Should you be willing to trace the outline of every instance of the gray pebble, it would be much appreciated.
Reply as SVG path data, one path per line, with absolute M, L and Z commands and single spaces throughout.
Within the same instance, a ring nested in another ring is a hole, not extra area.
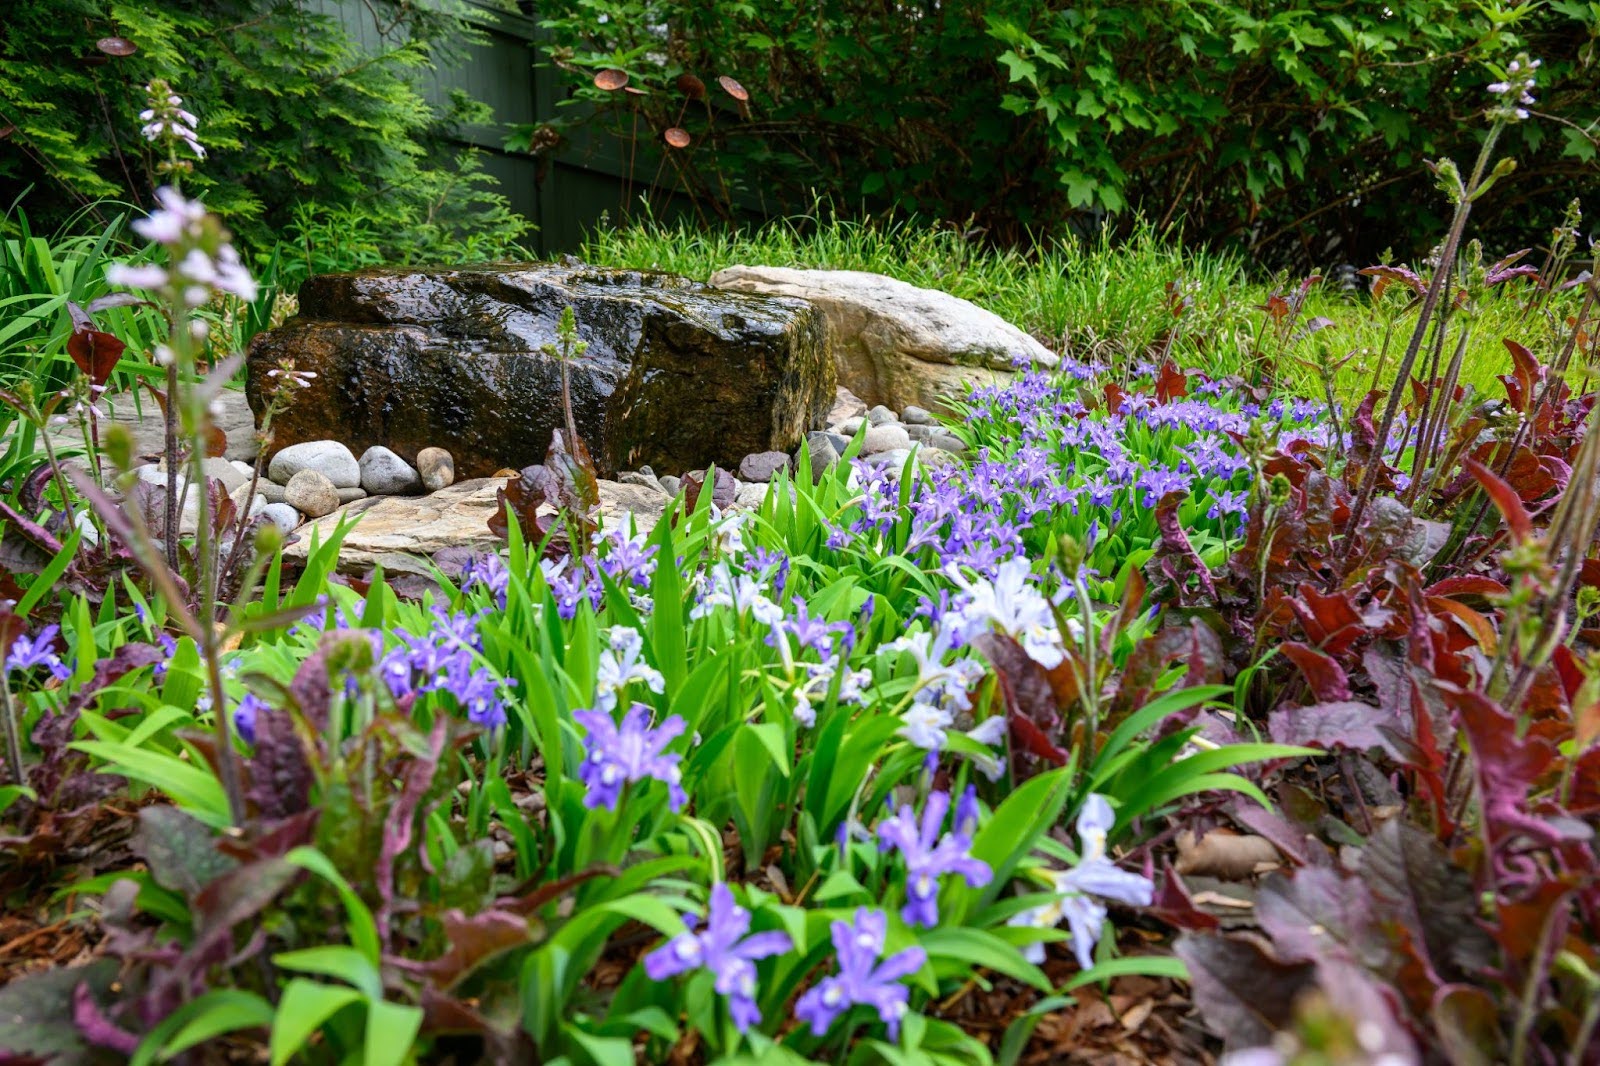
M 896 417 L 893 411 L 887 407 L 881 404 L 873 407 L 869 410 L 866 417 L 872 425 L 882 425 L 896 422 Z
M 908 406 L 901 412 L 901 421 L 908 425 L 923 425 L 932 424 L 933 420 L 931 413 L 927 409 L 916 406 Z
M 358 486 L 347 488 L 340 488 L 336 490 L 341 505 L 351 503 L 361 499 L 367 498 L 370 494 L 364 489 Z
M 780 451 L 766 451 L 747 455 L 740 463 L 738 474 L 739 478 L 745 481 L 755 483 L 766 483 L 771 481 L 779 471 L 787 468 L 791 460 L 787 453 Z
M 276 483 L 287 485 L 297 473 L 303 470 L 311 470 L 322 474 L 334 488 L 358 487 L 362 481 L 360 465 L 348 447 L 338 441 L 322 440 L 301 443 L 284 448 L 273 457 L 269 466 L 269 477 Z
M 839 461 L 842 449 L 835 446 L 835 440 L 842 439 L 821 431 L 808 433 L 807 446 L 809 453 L 813 483 L 820 482 L 827 470 Z M 798 463 L 799 457 L 798 450 L 795 457 Z
M 276 504 L 283 503 L 285 491 L 284 486 L 263 478 L 258 484 L 258 491 L 265 497 L 269 504 Z
M 269 503 L 262 511 L 262 515 L 275 525 L 286 535 L 293 531 L 300 524 L 301 516 L 294 508 L 285 503 Z
M 676 496 L 679 492 L 681 488 L 681 479 L 673 475 L 663 475 L 658 480 L 659 486 L 670 496 Z
M 374 495 L 407 495 L 422 490 L 422 481 L 417 471 L 398 454 L 385 446 L 372 446 L 364 452 L 359 461 L 361 487 L 368 493 Z
M 659 479 L 647 473 L 643 470 L 637 471 L 626 471 L 618 474 L 616 480 L 620 483 L 643 487 L 662 492 L 666 491 L 662 486 Z
M 876 425 L 866 431 L 863 452 L 869 455 L 909 448 L 911 443 L 910 437 L 905 427 L 895 424 Z
M 864 417 L 856 416 L 844 420 L 829 428 L 842 435 L 853 437 L 867 422 Z

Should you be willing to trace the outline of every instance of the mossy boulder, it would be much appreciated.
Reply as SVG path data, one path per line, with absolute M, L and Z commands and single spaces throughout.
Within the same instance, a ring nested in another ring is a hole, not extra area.
M 603 475 L 647 465 L 661 472 L 680 472 L 713 464 L 733 469 L 747 453 L 794 449 L 807 430 L 818 427 L 835 397 L 835 371 L 824 318 L 807 303 L 791 298 L 720 291 L 675 275 L 552 264 L 516 264 L 447 269 L 388 269 L 313 276 L 299 290 L 299 315 L 254 339 L 248 357 L 248 397 L 259 420 L 275 380 L 268 373 L 284 360 L 318 375 L 274 420 L 271 453 L 304 440 L 339 439 L 357 453 L 381 444 L 413 463 L 424 447 L 446 447 L 465 478 L 542 461 L 553 430 L 563 425 L 559 363 L 541 350 L 554 342 L 562 308 L 571 305 L 586 350 L 569 367 L 576 423 Z

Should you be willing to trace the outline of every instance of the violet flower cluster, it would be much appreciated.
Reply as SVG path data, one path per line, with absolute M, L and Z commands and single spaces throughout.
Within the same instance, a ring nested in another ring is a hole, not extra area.
M 950 794 L 944 791 L 933 791 L 927 796 L 920 821 L 909 805 L 902 806 L 898 814 L 879 823 L 877 829 L 880 851 L 900 851 L 905 861 L 907 902 L 900 913 L 907 924 L 932 928 L 938 925 L 939 915 L 937 903 L 941 877 L 954 874 L 965 880 L 969 887 L 982 887 L 992 880 L 992 871 L 986 863 L 971 856 L 972 835 L 977 826 L 978 808 L 975 790 L 970 785 L 957 806 L 952 830 L 940 834 L 950 807 Z
M 689 931 L 677 936 L 644 957 L 645 972 L 652 980 L 660 981 L 703 968 L 714 976 L 714 991 L 727 999 L 735 1027 L 742 1033 L 762 1020 L 755 998 L 757 987 L 756 960 L 789 952 L 793 943 L 788 934 L 776 931 L 749 933 L 751 914 L 737 903 L 726 883 L 719 881 L 712 887 L 705 921 L 697 933 L 694 928 L 700 923 L 693 915 L 684 918 Z
M 585 757 L 577 773 L 586 790 L 584 805 L 589 808 L 604 807 L 615 811 L 625 787 L 631 783 L 651 779 L 667 784 L 670 809 L 678 812 L 688 800 L 681 783 L 680 754 L 665 754 L 665 748 L 685 731 L 686 725 L 681 717 L 673 714 L 655 728 L 651 726 L 652 709 L 641 703 L 633 703 L 619 727 L 610 712 L 597 709 L 575 711 L 572 718 L 587 731 L 584 739 Z
M 53 650 L 55 641 L 59 634 L 59 625 L 51 624 L 42 628 L 39 633 L 31 637 L 24 633 L 17 636 L 5 658 L 4 668 L 7 673 L 26 671 L 36 667 L 42 667 L 55 679 L 65 681 L 71 677 L 71 671 Z
M 480 615 L 434 609 L 434 625 L 420 636 L 399 632 L 399 643 L 382 656 L 378 671 L 396 699 L 429 693 L 448 694 L 474 723 L 494 731 L 506 723 L 504 687 L 511 682 L 502 680 L 483 662 L 481 640 L 477 632 Z
M 876 1010 L 892 1041 L 898 1039 L 899 1027 L 908 1010 L 909 992 L 901 981 L 923 967 L 927 955 L 922 948 L 913 946 L 883 959 L 887 933 L 887 919 L 885 913 L 859 907 L 852 922 L 834 920 L 829 927 L 837 956 L 838 973 L 828 976 L 800 997 L 795 1008 L 795 1018 L 810 1024 L 813 1035 L 823 1036 L 840 1016 L 859 1004 Z

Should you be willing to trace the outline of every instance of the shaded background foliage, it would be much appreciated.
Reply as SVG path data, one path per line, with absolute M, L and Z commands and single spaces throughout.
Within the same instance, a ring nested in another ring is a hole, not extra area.
M 1499 10 L 1471 4 L 1232 0 L 1078 2 L 1009 0 L 980 4 L 862 0 L 704 4 L 688 0 L 548 0 L 537 5 L 555 39 L 554 61 L 580 75 L 618 67 L 650 95 L 623 95 L 583 83 L 578 98 L 648 119 L 655 131 L 680 124 L 695 140 L 674 164 L 683 182 L 704 199 L 758 203 L 767 210 L 802 211 L 819 189 L 862 211 L 896 211 L 972 223 L 1002 245 L 1108 224 L 1124 230 L 1140 212 L 1152 221 L 1184 223 L 1188 237 L 1250 251 L 1274 261 L 1368 260 L 1392 243 L 1402 255 L 1424 251 L 1446 215 L 1422 162 L 1443 154 L 1470 159 L 1483 130 L 1485 60 L 1505 60 L 1520 47 L 1544 58 L 1538 109 L 1560 119 L 1522 125 L 1504 148 L 1521 162 L 1521 178 L 1485 200 L 1474 217 L 1492 246 L 1517 246 L 1547 237 L 1568 197 L 1595 178 L 1600 5 L 1563 0 Z M 725 73 L 740 79 L 751 98 L 736 111 L 715 83 Z M 709 85 L 708 106 L 686 104 L 684 73 Z
M 379 259 L 481 254 L 505 248 L 527 230 L 472 157 L 447 144 L 446 135 L 455 124 L 486 119 L 483 106 L 458 93 L 447 109 L 431 107 L 419 90 L 415 76 L 476 40 L 457 0 L 368 6 L 384 46 L 375 52 L 361 48 L 341 21 L 305 0 L 145 0 L 13 0 L 0 23 L 0 127 L 14 127 L 0 147 L 0 183 L 8 201 L 32 186 L 24 205 L 42 229 L 84 210 L 103 212 L 102 197 L 147 207 L 156 161 L 138 130 L 148 80 L 168 76 L 201 119 L 209 156 L 189 182 L 251 248 L 263 249 L 288 230 L 301 237 L 332 225 L 355 229 Z M 126 38 L 137 50 L 130 55 L 110 57 L 96 45 L 104 37 Z
M 1401 259 L 1422 256 L 1446 215 L 1424 160 L 1475 155 L 1489 62 L 1523 49 L 1543 58 L 1535 120 L 1516 126 L 1503 147 L 1521 169 L 1474 208 L 1475 231 L 1495 250 L 1541 244 L 1571 196 L 1600 185 L 1595 140 L 1600 111 L 1600 3 L 1590 0 L 1494 5 L 1346 0 L 920 1 L 776 0 L 707 4 L 697 0 L 503 0 L 541 24 L 526 60 L 555 66 L 569 95 L 552 120 L 515 126 L 458 92 L 447 106 L 430 105 L 418 81 L 484 43 L 472 19 L 501 0 L 172 0 L 14 0 L 0 29 L 0 129 L 0 184 L 11 196 L 32 185 L 26 208 L 44 230 L 104 196 L 141 203 L 152 174 L 133 117 L 150 76 L 171 76 L 202 119 L 211 154 L 195 185 L 253 249 L 287 233 L 297 245 L 329 247 L 345 232 L 356 249 L 305 271 L 391 259 L 479 259 L 510 252 L 527 229 L 474 157 L 448 141 L 450 130 L 499 122 L 511 150 L 567 160 L 603 151 L 627 162 L 612 208 L 630 216 L 653 184 L 680 194 L 652 198 L 653 208 L 706 225 L 816 212 L 819 199 L 840 216 L 948 221 L 1005 248 L 1099 230 L 1123 237 L 1140 223 L 1182 226 L 1189 242 L 1242 254 L 1269 267 L 1373 262 L 1389 246 Z M 353 38 L 344 13 L 372 23 L 382 44 L 374 53 Z M 94 46 L 106 34 L 135 41 L 137 53 L 113 60 Z M 597 88 L 595 74 L 626 71 L 627 88 Z M 591 224 L 604 222 L 597 203 L 573 204 Z

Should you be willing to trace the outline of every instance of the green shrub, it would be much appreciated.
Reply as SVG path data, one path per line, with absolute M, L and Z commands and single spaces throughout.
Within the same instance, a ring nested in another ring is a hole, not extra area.
M 448 249 L 468 230 L 504 249 L 528 229 L 472 158 L 447 145 L 444 136 L 455 123 L 485 120 L 485 107 L 459 94 L 442 110 L 426 102 L 416 80 L 432 63 L 473 39 L 459 0 L 359 7 L 381 44 L 363 46 L 337 18 L 299 0 L 13 0 L 0 27 L 0 126 L 14 127 L 0 156 L 0 184 L 33 188 L 26 205 L 42 230 L 108 196 L 146 207 L 157 161 L 138 132 L 147 81 L 167 77 L 201 120 L 200 134 L 209 156 L 185 184 L 225 217 L 244 244 L 262 250 L 305 214 L 308 200 L 326 218 L 359 212 L 386 257 L 417 258 Z M 137 49 L 130 56 L 107 55 L 95 43 L 106 37 L 123 38 Z
M 842 204 L 966 222 L 1004 244 L 1144 216 L 1157 222 L 1183 219 L 1191 239 L 1241 246 L 1277 262 L 1371 261 L 1387 246 L 1415 258 L 1442 227 L 1424 159 L 1474 156 L 1491 75 L 1485 66 L 1522 48 L 1544 58 L 1536 109 L 1557 119 L 1523 124 L 1505 147 L 1523 165 L 1519 181 L 1496 190 L 1473 213 L 1490 246 L 1511 248 L 1546 240 L 1574 183 L 1594 177 L 1600 8 L 1591 3 L 1475 5 L 1406 0 L 1377 4 L 1352 0 L 997 0 L 988 4 L 772 3 L 701 4 L 692 0 L 552 0 L 539 6 L 553 37 L 552 59 L 577 79 L 576 99 L 599 105 L 597 126 L 631 137 L 630 113 L 640 116 L 641 141 L 676 124 L 693 140 L 667 162 L 703 203 L 727 201 L 795 212 L 825 189 Z M 621 68 L 646 95 L 604 91 L 589 82 L 594 71 Z M 743 105 L 718 86 L 718 75 L 737 76 L 750 93 Z M 703 104 L 692 99 L 700 83 L 709 89 Z

